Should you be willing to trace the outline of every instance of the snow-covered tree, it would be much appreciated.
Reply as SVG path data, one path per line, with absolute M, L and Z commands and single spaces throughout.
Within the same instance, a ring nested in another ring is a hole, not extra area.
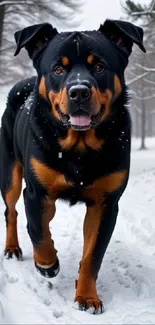
M 39 23 L 47 21 L 54 25 L 56 23 L 61 22 L 61 24 L 68 24 L 73 23 L 74 13 L 78 6 L 77 1 L 73 0 L 53 0 L 55 1 L 47 0 L 0 0 L 0 70 L 1 72 L 0 85 L 9 84 L 16 82 L 16 81 L 28 76 L 35 72 L 33 71 L 31 62 L 28 59 L 26 52 L 24 52 L 16 58 L 14 58 L 15 43 L 13 35 L 16 30 L 21 29 L 31 24 Z
M 123 6 L 125 11 L 133 22 L 138 24 L 142 26 L 144 30 L 144 41 L 147 52 L 147 54 L 142 53 L 135 47 L 133 51 L 133 55 L 131 57 L 129 67 L 128 66 L 126 77 L 132 93 L 132 99 L 131 112 L 133 119 L 133 129 L 134 135 L 141 136 L 141 149 L 145 149 L 145 136 L 148 135 L 150 136 L 155 135 L 155 109 L 154 111 L 155 103 L 155 66 L 154 62 L 155 48 L 155 1 L 150 1 L 150 3 L 146 5 L 143 5 L 134 1 L 127 0 Z

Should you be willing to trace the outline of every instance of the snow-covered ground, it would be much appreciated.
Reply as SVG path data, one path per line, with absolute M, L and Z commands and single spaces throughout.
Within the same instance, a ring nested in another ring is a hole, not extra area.
M 116 227 L 101 268 L 97 285 L 100 298 L 104 300 L 105 313 L 101 315 L 93 315 L 73 309 L 74 289 L 74 282 L 77 277 L 78 265 L 82 251 L 82 226 L 85 209 L 84 205 L 79 205 L 72 208 L 61 202 L 57 202 L 57 213 L 51 224 L 52 232 L 59 255 L 61 266 L 61 270 L 57 278 L 52 280 L 53 288 L 51 288 L 46 280 L 38 275 L 33 265 L 32 254 L 32 246 L 26 230 L 26 221 L 22 197 L 18 203 L 19 221 L 19 233 L 20 245 L 23 250 L 24 258 L 22 262 L 14 260 L 6 260 L 3 255 L 5 236 L 4 205 L 0 197 L 0 324 L 7 324 L 127 324 L 155 324 L 155 138 L 146 140 L 149 150 L 139 151 L 139 140 L 133 139 L 130 180 L 127 188 L 120 202 L 120 210 Z M 4 106 L 0 107 L 3 112 Z
M 103 262 L 98 281 L 98 292 L 105 305 L 105 313 L 101 315 L 92 315 L 73 309 L 74 287 L 74 282 L 77 276 L 78 264 L 81 257 L 82 247 L 82 225 L 85 208 L 82 204 L 71 208 L 61 202 L 57 202 L 57 213 L 51 225 L 54 240 L 59 253 L 61 268 L 59 275 L 51 281 L 53 284 L 53 288 L 49 288 L 48 282 L 43 278 L 39 276 L 33 266 L 32 253 L 32 246 L 26 231 L 26 221 L 22 199 L 18 202 L 19 222 L 19 232 L 20 244 L 23 250 L 24 256 L 24 261 L 20 262 L 15 260 L 5 260 L 3 253 L 5 238 L 4 206 L 0 197 L 0 303 L 0 323 L 5 324 L 123 324 L 155 324 L 155 139 L 148 139 L 147 144 L 149 150 L 145 151 L 137 151 L 139 144 L 137 140 L 133 140 L 132 160 L 130 180 L 127 188 L 120 202 L 120 210 L 117 225 Z

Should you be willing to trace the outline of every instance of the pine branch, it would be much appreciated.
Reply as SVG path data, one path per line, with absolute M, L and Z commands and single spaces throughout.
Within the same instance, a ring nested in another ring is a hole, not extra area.
M 4 0 L 0 1 L 0 6 L 2 6 L 7 5 L 5 6 L 12 5 L 21 4 L 26 5 L 30 4 L 31 6 L 33 3 L 33 1 L 29 0 L 23 0 L 17 1 L 19 0 L 15 1 Z
M 128 0 L 126 1 L 125 2 L 125 6 L 123 6 L 124 9 L 127 14 L 133 17 L 139 18 L 140 17 L 148 16 L 152 18 L 154 18 L 155 12 L 155 0 L 152 0 L 149 6 L 143 5 L 143 7 L 140 3 L 136 4 L 135 5 L 134 1 Z

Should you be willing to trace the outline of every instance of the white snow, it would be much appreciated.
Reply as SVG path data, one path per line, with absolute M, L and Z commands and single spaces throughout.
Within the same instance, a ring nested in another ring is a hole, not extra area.
M 147 140 L 148 151 L 138 151 L 139 141 L 134 139 L 133 141 L 131 171 L 129 184 L 120 202 L 120 209 L 116 228 L 104 259 L 97 284 L 99 295 L 104 302 L 105 313 L 101 315 L 92 315 L 88 313 L 76 310 L 73 306 L 74 292 L 74 283 L 77 276 L 78 267 L 82 251 L 82 226 L 85 209 L 84 205 L 78 205 L 71 208 L 65 203 L 57 202 L 57 210 L 55 218 L 51 223 L 51 229 L 60 260 L 61 269 L 59 274 L 56 278 L 51 280 L 51 284 L 37 273 L 33 265 L 32 252 L 32 246 L 26 230 L 26 220 L 23 203 L 21 198 L 18 204 L 19 219 L 19 234 L 20 244 L 24 254 L 24 261 L 6 260 L 3 255 L 3 251 L 5 240 L 5 223 L 3 214 L 4 206 L 0 197 L 0 234 L 0 324 L 7 324 L 127 324 L 155 324 L 155 221 L 154 217 L 155 205 L 155 138 Z

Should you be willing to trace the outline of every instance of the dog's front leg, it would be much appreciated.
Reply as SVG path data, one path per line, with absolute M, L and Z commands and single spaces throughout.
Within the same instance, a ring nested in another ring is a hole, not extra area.
M 39 191 L 24 189 L 24 197 L 26 212 L 28 223 L 27 228 L 33 245 L 34 255 L 34 262 L 37 269 L 43 276 L 48 277 L 53 277 L 57 275 L 59 271 L 59 261 L 57 257 L 57 252 L 54 246 L 54 242 L 51 238 L 51 233 L 49 229 L 49 222 L 53 219 L 55 212 L 55 202 L 46 195 L 41 195 L 39 198 Z
M 91 206 L 87 207 L 87 212 L 85 217 L 84 226 L 84 243 L 83 256 L 81 262 L 80 261 L 79 278 L 77 284 L 75 300 L 78 304 L 79 309 L 84 310 L 89 310 L 93 313 L 102 313 L 103 311 L 102 301 L 98 297 L 96 287 L 96 280 L 101 264 L 103 257 L 109 242 L 114 229 L 115 224 L 118 211 L 118 204 L 104 205 L 95 204 Z

